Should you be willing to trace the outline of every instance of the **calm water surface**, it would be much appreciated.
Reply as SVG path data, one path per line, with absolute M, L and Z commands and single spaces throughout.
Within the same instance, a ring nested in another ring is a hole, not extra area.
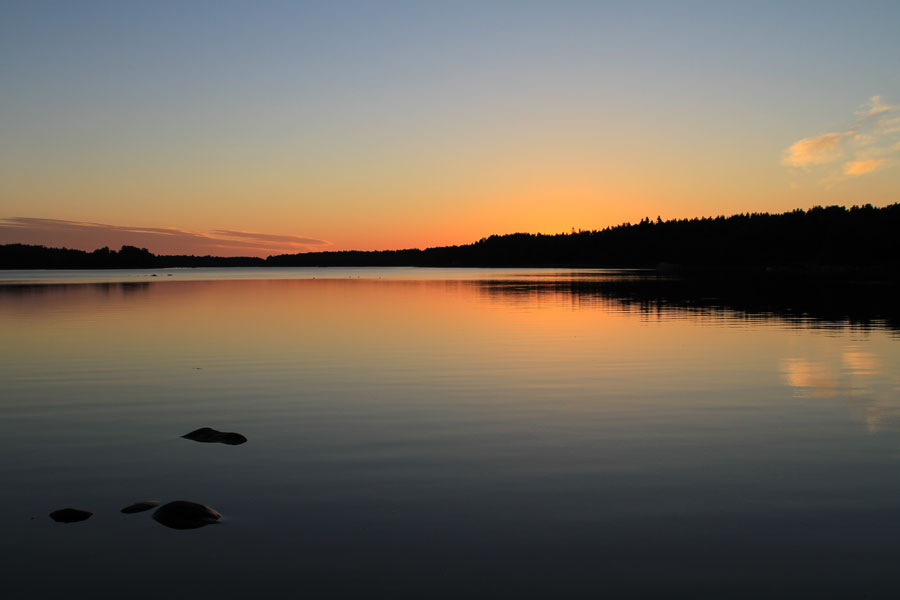
M 353 269 L 0 272 L 0 447 L 3 578 L 13 597 L 175 598 L 194 597 L 698 598 L 897 597 L 900 586 L 900 337 L 887 322 L 820 321 L 802 316 L 738 311 L 713 301 L 673 304 L 589 285 L 641 274 L 532 270 Z M 119 508 L 144 499 L 197 501 L 223 513 L 224 523 L 195 530 L 169 530 L 145 514 L 123 515 Z M 251 441 L 241 446 L 195 443 L 178 436 L 203 426 L 244 433 Z M 67 525 L 52 522 L 47 513 L 68 506 L 95 512 L 89 521 Z

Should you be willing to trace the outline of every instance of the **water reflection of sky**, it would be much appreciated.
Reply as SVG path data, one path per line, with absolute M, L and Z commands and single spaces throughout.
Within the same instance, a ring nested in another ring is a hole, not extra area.
M 829 344 L 826 340 L 820 340 L 821 344 L 806 356 L 793 355 L 782 359 L 780 366 L 785 381 L 794 391 L 795 396 L 802 398 L 825 398 L 838 397 L 846 401 L 852 418 L 864 423 L 871 433 L 900 427 L 900 371 L 895 363 L 890 369 L 886 365 L 898 362 L 893 348 L 871 348 L 865 349 L 852 345 Z
M 654 290 L 598 286 L 568 272 L 506 282 L 461 279 L 355 278 L 144 282 L 0 287 L 0 440 L 0 500 L 10 515 L 0 547 L 22 581 L 37 582 L 34 597 L 59 597 L 72 582 L 111 581 L 110 590 L 146 581 L 146 596 L 164 597 L 176 588 L 200 597 L 256 597 L 259 575 L 276 589 L 297 589 L 312 597 L 359 597 L 397 582 L 404 597 L 431 597 L 439 580 L 446 597 L 473 597 L 492 581 L 491 596 L 547 598 L 595 595 L 598 577 L 611 597 L 734 597 L 767 597 L 780 581 L 815 595 L 852 597 L 862 571 L 900 591 L 895 565 L 900 548 L 891 527 L 900 498 L 896 475 L 899 353 L 894 329 L 840 309 L 819 320 L 793 306 L 733 305 L 718 298 L 665 297 Z M 157 526 L 150 517 L 124 519 L 120 507 L 142 499 L 197 501 L 222 512 L 225 524 L 180 532 Z M 203 425 L 246 435 L 250 442 L 235 447 L 191 442 L 178 437 Z M 79 529 L 64 529 L 43 516 L 65 505 L 89 509 L 96 514 Z M 42 577 L 49 564 L 60 574 L 59 584 Z

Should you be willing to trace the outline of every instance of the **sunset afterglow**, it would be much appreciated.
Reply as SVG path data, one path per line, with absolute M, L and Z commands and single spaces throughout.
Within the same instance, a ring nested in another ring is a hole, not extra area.
M 253 3 L 107 3 L 92 2 L 6 3 L 0 30 L 0 68 L 5 88 L 0 110 L 0 241 L 86 248 L 132 244 L 160 253 L 258 255 L 324 250 L 409 248 L 470 243 L 484 236 L 519 231 L 553 233 L 635 222 L 647 216 L 668 219 L 751 212 L 779 212 L 818 205 L 897 202 L 900 188 L 900 5 L 895 2 L 840 3 L 560 2 L 419 3 L 415 2 L 267 3 L 265 11 Z

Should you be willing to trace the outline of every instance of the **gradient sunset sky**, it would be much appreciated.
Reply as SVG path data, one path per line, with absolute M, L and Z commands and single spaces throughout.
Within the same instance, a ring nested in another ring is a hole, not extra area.
M 573 1 L 319 2 L 117 2 L 3 2 L 0 35 L 0 243 L 23 242 L 88 249 L 132 243 L 158 253 L 260 255 L 311 250 L 386 249 L 469 243 L 489 234 L 593 229 L 659 215 L 664 219 L 748 212 L 776 212 L 819 205 L 900 202 L 900 2 L 577 2 Z

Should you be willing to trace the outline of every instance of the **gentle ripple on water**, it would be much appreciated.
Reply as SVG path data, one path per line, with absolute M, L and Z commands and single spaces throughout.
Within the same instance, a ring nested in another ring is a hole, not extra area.
M 900 590 L 900 544 L 893 532 L 900 519 L 900 363 L 894 317 L 848 308 L 773 304 L 667 294 L 643 287 L 646 274 L 542 270 L 326 270 L 183 273 L 149 284 L 146 272 L 66 274 L 67 285 L 55 285 L 52 273 L 18 273 L 17 278 L 42 285 L 0 285 L 0 329 L 3 333 L 0 412 L 0 494 L 7 528 L 2 542 L 10 590 L 43 598 L 90 588 L 93 597 L 255 597 L 286 593 L 316 597 L 788 597 L 886 597 Z M 120 507 L 146 499 L 198 501 L 223 513 L 225 523 L 196 530 L 170 531 L 144 514 L 122 515 Z M 202 426 L 243 433 L 250 441 L 240 446 L 195 443 L 178 437 Z M 66 506 L 91 510 L 91 520 L 65 526 L 46 516 Z

